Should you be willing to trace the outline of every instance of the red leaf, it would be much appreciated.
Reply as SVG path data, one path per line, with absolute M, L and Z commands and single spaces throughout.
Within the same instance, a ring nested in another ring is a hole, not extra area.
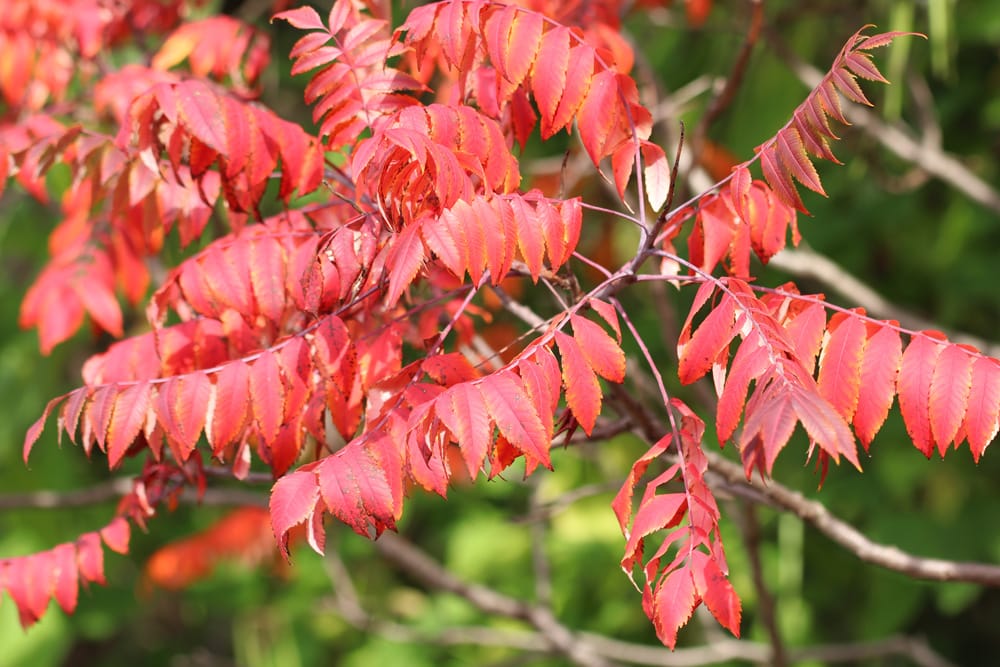
M 64 612 L 71 613 L 75 610 L 78 600 L 79 588 L 78 571 L 76 561 L 76 550 L 72 544 L 61 544 L 52 549 L 51 564 L 53 568 L 53 590 L 54 596 Z
M 211 382 L 205 373 L 199 372 L 170 379 L 164 384 L 160 386 L 155 405 L 158 420 L 170 442 L 176 444 L 178 448 L 177 453 L 181 461 L 187 460 L 196 445 L 205 424 L 207 410 L 211 394 Z
M 653 619 L 658 638 L 669 648 L 673 649 L 676 645 L 678 630 L 689 621 L 699 602 L 691 572 L 686 567 L 672 571 L 655 589 L 653 605 Z
M 395 500 L 386 472 L 370 451 L 356 441 L 320 461 L 315 470 L 322 499 L 328 510 L 359 534 L 373 539 L 386 529 L 394 527 L 395 509 Z
M 954 440 L 964 420 L 970 395 L 973 361 L 976 350 L 960 345 L 949 345 L 942 350 L 937 359 L 930 384 L 929 413 L 931 430 L 941 456 L 945 454 L 950 443 Z
M 518 11 L 510 27 L 510 33 L 502 49 L 503 59 L 502 70 L 505 76 L 513 85 L 520 85 L 531 68 L 540 45 L 544 23 L 542 15 L 528 11 Z
M 221 100 L 206 84 L 196 80 L 191 80 L 176 88 L 176 102 L 179 115 L 193 136 L 218 153 L 226 153 L 226 132 L 224 123 Z M 156 90 L 161 90 L 167 86 L 161 85 Z
M 602 394 L 599 382 L 586 357 L 576 340 L 561 332 L 555 332 L 555 338 L 562 360 L 562 373 L 567 405 L 587 435 L 591 434 L 601 409 Z
M 848 423 L 852 419 L 857 408 L 860 393 L 861 365 L 867 336 L 865 323 L 860 318 L 838 313 L 832 318 L 829 327 L 830 332 L 826 341 L 820 361 L 820 368 L 818 380 L 819 391 Z
M 130 527 L 128 521 L 122 517 L 116 517 L 106 526 L 100 530 L 99 534 L 106 545 L 115 552 L 121 554 L 128 554 L 130 535 Z
M 151 406 L 151 388 L 148 382 L 140 382 L 125 389 L 117 395 L 109 428 L 107 452 L 109 461 L 109 467 L 114 468 L 118 465 L 146 422 Z
M 623 563 L 631 560 L 640 548 L 642 540 L 649 535 L 657 531 L 676 526 L 684 516 L 687 510 L 687 496 L 683 493 L 672 493 L 668 494 L 656 495 L 643 501 L 635 514 L 635 518 L 629 531 L 623 559 Z
M 276 439 L 282 423 L 285 408 L 286 392 L 276 357 L 271 350 L 264 350 L 249 368 L 249 382 L 250 398 L 254 419 L 261 436 L 265 443 Z
M 678 344 L 678 376 L 682 383 L 689 384 L 704 376 L 720 358 L 728 354 L 728 348 L 737 332 L 735 319 L 736 315 L 736 303 L 732 298 L 724 297 L 719 304 L 715 306 L 688 340 L 684 334 L 689 331 L 691 316 L 696 312 L 694 306 Z M 695 305 L 701 307 L 696 300 Z
M 304 6 L 294 9 L 284 11 L 274 15 L 271 19 L 271 23 L 275 20 L 284 20 L 297 28 L 305 30 L 326 30 L 321 19 L 316 10 L 309 6 Z
M 698 596 L 703 600 L 709 610 L 722 626 L 726 628 L 737 637 L 740 637 L 741 603 L 739 597 L 716 560 L 712 557 L 700 551 L 693 551 L 692 556 L 691 568 Z
M 51 552 L 44 552 L 30 556 L 6 560 L 6 588 L 18 609 L 20 624 L 26 629 L 42 618 L 51 599 L 52 577 L 54 573 Z
M 284 556 L 288 559 L 288 534 L 291 529 L 307 520 L 313 513 L 320 496 L 318 481 L 314 470 L 303 468 L 281 477 L 272 488 L 269 505 L 272 528 L 276 540 Z
M 84 581 L 98 583 L 103 585 L 106 583 L 104 575 L 104 553 L 99 535 L 95 532 L 89 532 L 80 536 L 76 542 L 77 565 L 80 577 Z
M 474 479 L 481 468 L 488 452 L 492 431 L 483 395 L 472 384 L 462 383 L 454 386 L 436 400 L 436 414 L 441 421 L 451 432 L 460 448 L 470 476 Z
M 627 478 L 611 503 L 612 508 L 618 520 L 621 529 L 624 535 L 628 536 L 628 529 L 632 516 L 632 501 L 635 485 L 645 472 L 652 461 L 661 455 L 671 443 L 671 437 L 666 435 L 649 448 L 646 453 L 634 462 Z
M 249 388 L 249 368 L 243 361 L 235 361 L 224 365 L 219 372 L 214 374 L 214 401 L 210 401 L 211 409 L 205 427 L 206 437 L 214 455 L 219 456 L 227 446 L 236 442 L 247 424 L 251 410 Z
M 425 252 L 423 243 L 420 236 L 421 224 L 411 223 L 405 227 L 395 239 L 386 259 L 386 265 L 389 270 L 389 287 L 386 297 L 386 305 L 395 305 L 404 290 L 413 282 L 425 260 Z
M 531 75 L 532 91 L 541 114 L 541 134 L 543 139 L 547 139 L 562 127 L 555 126 L 553 122 L 566 82 L 566 77 L 570 56 L 570 34 L 567 28 L 560 26 L 546 32 L 542 37 Z
M 281 245 L 274 239 L 263 237 L 254 240 L 250 245 L 249 260 L 249 280 L 259 312 L 272 322 L 280 322 L 285 308 L 285 280 L 286 262 Z
M 68 396 L 73 397 L 80 396 L 82 405 L 82 400 L 86 398 L 88 392 L 85 388 L 76 390 L 70 394 L 59 396 L 50 400 L 39 419 L 35 421 L 26 433 L 22 449 L 23 461 L 27 464 L 31 450 L 39 438 L 43 430 L 49 415 L 54 407 L 65 400 Z M 75 418 L 71 425 L 66 423 L 67 431 L 72 438 L 76 428 Z
M 594 54 L 592 48 L 586 45 L 579 45 L 571 48 L 569 55 L 569 64 L 564 76 L 565 85 L 560 86 L 562 93 L 559 98 L 559 102 L 550 122 L 551 131 L 555 132 L 568 126 L 584 101 L 588 97 L 594 71 Z
M 897 378 L 902 358 L 902 345 L 899 333 L 890 326 L 881 326 L 868 338 L 862 363 L 858 406 L 853 418 L 853 425 L 859 438 L 867 450 L 872 440 L 886 419 L 895 394 Z
M 996 436 L 998 429 L 998 414 L 1000 414 L 1000 366 L 996 360 L 981 356 L 973 363 L 969 403 L 962 430 L 966 433 L 973 456 L 977 462 L 991 440 Z
M 925 331 L 920 335 L 915 335 L 903 355 L 897 383 L 901 412 L 903 416 L 907 431 L 915 447 L 929 458 L 934 448 L 934 438 L 930 421 L 930 396 L 932 380 L 937 358 L 944 347 L 938 341 L 945 339 L 943 335 L 935 331 Z
M 599 375 L 610 381 L 619 382 L 624 381 L 626 359 L 624 352 L 611 336 L 607 334 L 603 328 L 591 321 L 578 315 L 572 315 L 571 322 L 575 338 L 590 367 Z
M 551 469 L 549 450 L 551 444 L 548 431 L 540 421 L 538 407 L 533 405 L 522 384 L 514 374 L 508 371 L 489 375 L 477 385 L 483 397 L 486 408 L 501 434 L 515 447 L 539 464 Z
M 621 103 L 618 98 L 619 89 L 615 72 L 610 70 L 602 70 L 594 76 L 577 116 L 577 125 L 583 145 L 594 163 L 598 164 L 608 151 L 608 140 L 614 131 L 616 123 L 623 122 L 616 116 Z

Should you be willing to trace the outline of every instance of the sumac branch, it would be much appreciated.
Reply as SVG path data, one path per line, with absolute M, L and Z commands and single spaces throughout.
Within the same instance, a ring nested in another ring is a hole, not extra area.
M 857 439 L 867 452 L 897 398 L 912 444 L 927 457 L 966 444 L 977 461 L 998 431 L 1000 362 L 934 331 L 913 331 L 786 285 L 770 287 L 754 279 L 756 269 L 805 231 L 796 215 L 806 210 L 798 185 L 824 195 L 816 160 L 837 161 L 831 149 L 847 105 L 870 104 L 857 79 L 886 83 L 871 56 L 902 34 L 863 29 L 850 37 L 822 80 L 782 127 L 718 183 L 679 206 L 672 199 L 678 147 L 661 142 L 632 75 L 632 48 L 617 33 L 618 8 L 587 21 L 539 2 L 446 0 L 414 8 L 395 28 L 380 4 L 336 0 L 325 15 L 306 5 L 274 16 L 300 32 L 289 57 L 319 131 L 316 136 L 255 100 L 271 52 L 267 33 L 230 18 L 184 21 L 186 2 L 131 0 L 93 23 L 84 9 L 62 15 L 71 2 L 12 0 L 17 10 L 0 24 L 0 60 L 19 76 L 1 76 L 0 171 L 33 197 L 57 199 L 63 218 L 51 233 L 51 259 L 23 300 L 21 324 L 37 329 L 43 354 L 71 337 L 88 320 L 118 340 L 84 363 L 82 386 L 50 401 L 25 437 L 23 455 L 64 435 L 113 469 L 132 457 L 146 462 L 109 526 L 39 554 L 0 560 L 0 581 L 28 625 L 40 619 L 52 597 L 73 612 L 80 582 L 102 582 L 102 544 L 126 552 L 129 522 L 141 524 L 185 489 L 205 489 L 207 461 L 225 465 L 236 480 L 266 470 L 273 478 L 269 512 L 275 538 L 286 554 L 292 536 L 323 552 L 331 517 L 370 539 L 396 527 L 410 495 L 424 489 L 444 496 L 455 479 L 497 479 L 522 458 L 525 474 L 559 465 L 557 446 L 597 434 L 610 412 L 650 441 L 612 504 L 623 534 L 622 567 L 641 591 L 641 603 L 662 642 L 673 649 L 678 631 L 702 603 L 726 629 L 739 636 L 742 604 L 731 582 L 719 523 L 726 520 L 708 482 L 711 439 L 736 449 L 748 480 L 766 479 L 799 425 L 824 476 L 831 461 L 861 468 Z M 653 280 L 691 290 L 694 300 L 677 340 L 677 365 L 652 357 L 617 296 Z M 526 144 L 546 146 L 563 131 L 617 198 L 617 210 L 535 187 L 526 175 Z M 659 399 L 646 409 L 665 416 L 666 430 L 653 436 L 609 386 L 628 381 L 625 348 L 643 351 L 636 364 L 659 381 Z M 603 225 L 638 226 L 638 242 L 627 261 L 606 267 L 579 253 L 580 241 Z M 507 346 L 485 354 L 475 340 L 502 304 L 528 323 Z M 667 390 L 664 372 L 689 385 L 710 374 L 718 400 L 713 414 L 701 413 Z M 98 55 L 141 36 L 163 45 L 142 61 L 116 68 Z M 172 239 L 193 250 L 168 271 L 150 274 Z M 126 327 L 119 295 L 133 308 L 146 304 L 144 322 Z M 83 73 L 60 67 L 68 57 L 94 64 Z M 61 188 L 45 177 L 58 165 L 70 176 Z M 524 285 L 518 302 L 502 288 L 512 278 Z M 23 40 L 22 25 L 43 31 L 37 42 Z

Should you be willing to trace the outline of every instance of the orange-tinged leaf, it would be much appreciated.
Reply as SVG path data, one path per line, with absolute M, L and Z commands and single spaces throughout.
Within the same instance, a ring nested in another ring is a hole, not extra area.
M 896 391 L 897 378 L 902 358 L 902 344 L 899 332 L 891 326 L 882 326 L 869 336 L 862 362 L 858 406 L 853 418 L 855 431 L 866 450 L 886 419 Z
M 566 81 L 565 77 L 568 69 L 570 57 L 570 33 L 567 28 L 560 26 L 546 32 L 542 37 L 531 75 L 532 92 L 538 105 L 541 117 L 541 133 L 544 141 L 561 128 L 561 126 L 555 126 L 553 122 Z
M 538 227 L 538 222 L 533 208 L 524 201 L 523 197 L 515 195 L 510 200 L 510 206 L 516 231 L 518 248 L 524 261 L 527 266 L 533 282 L 537 283 L 542 271 L 545 251 L 545 240 Z
M 389 287 L 386 297 L 386 303 L 391 306 L 396 303 L 406 288 L 413 282 L 420 270 L 425 260 L 425 251 L 423 242 L 420 236 L 421 228 L 419 224 L 413 223 L 406 226 L 394 240 L 385 262 L 389 273 Z
M 589 46 L 583 45 L 571 47 L 569 57 L 569 65 L 564 77 L 565 85 L 561 87 L 562 92 L 555 112 L 551 120 L 551 127 L 553 132 L 568 126 L 584 101 L 588 97 L 595 66 L 593 51 Z
M 624 121 L 617 116 L 620 105 L 618 82 L 614 71 L 603 70 L 594 75 L 577 116 L 577 125 L 583 145 L 594 163 L 598 164 L 608 151 L 607 143 L 615 128 L 616 124 Z
M 243 361 L 236 361 L 224 365 L 219 372 L 214 374 L 215 383 L 213 408 L 206 424 L 206 437 L 215 456 L 221 455 L 227 446 L 236 442 L 243 432 L 251 412 L 249 386 L 249 368 Z
M 562 359 L 562 374 L 567 405 L 587 435 L 591 434 L 601 409 L 602 394 L 599 382 L 584 353 L 575 339 L 561 332 L 556 332 L 554 337 Z
M 394 527 L 395 509 L 395 498 L 387 475 L 392 473 L 383 468 L 376 456 L 362 443 L 355 441 L 319 462 L 315 470 L 323 502 L 329 511 L 360 535 L 374 539 L 386 529 Z
M 271 350 L 264 350 L 249 368 L 249 381 L 250 397 L 254 419 L 261 437 L 266 443 L 277 438 L 282 422 L 285 408 L 286 391 L 276 357 Z
M 644 498 L 637 511 L 628 534 L 628 539 L 624 551 L 626 560 L 640 549 L 640 542 L 646 537 L 654 532 L 676 526 L 684 516 L 687 510 L 687 496 L 683 493 L 671 493 L 667 494 L 654 495 L 649 498 Z
M 968 407 L 965 417 L 963 428 L 967 438 L 974 458 L 977 462 L 991 440 L 996 436 L 998 429 L 998 415 L 1000 415 L 1000 365 L 996 360 L 985 357 L 978 357 L 973 364 Z
M 484 395 L 469 383 L 462 383 L 454 386 L 436 401 L 436 415 L 453 435 L 459 447 L 471 478 L 475 478 L 482 466 L 488 452 L 492 433 Z
M 120 463 L 124 455 L 139 433 L 146 421 L 151 407 L 151 385 L 147 382 L 141 382 L 127 387 L 117 395 L 109 429 L 107 451 L 109 462 L 109 467 L 114 468 Z
M 478 386 L 489 414 L 500 432 L 508 442 L 538 464 L 551 468 L 549 449 L 551 444 L 548 430 L 542 424 L 537 406 L 533 405 L 519 378 L 509 371 L 503 371 L 486 377 Z
M 571 319 L 574 335 L 585 358 L 590 366 L 597 374 L 606 379 L 615 382 L 623 382 L 625 373 L 625 356 L 624 352 L 611 336 L 606 333 L 604 329 L 597 324 L 578 315 L 572 315 Z
M 736 302 L 731 298 L 725 297 L 709 313 L 687 341 L 678 342 L 678 375 L 682 383 L 689 384 L 704 376 L 721 357 L 728 353 L 728 348 L 737 332 L 735 319 L 736 313 Z
M 514 85 L 520 85 L 530 71 L 540 44 L 544 24 L 542 15 L 529 11 L 520 11 L 516 15 L 511 25 L 507 42 L 502 50 L 503 60 L 502 70 L 506 78 Z
M 829 326 L 830 332 L 824 346 L 820 361 L 818 384 L 820 393 L 839 413 L 848 423 L 852 419 L 857 408 L 860 393 L 861 365 L 867 334 L 865 323 L 860 318 L 838 313 L 831 321 Z
M 617 341 L 621 344 L 621 330 L 618 318 L 618 314 L 614 305 L 600 299 L 593 298 L 588 301 L 588 305 L 608 324 L 615 333 Z
M 897 384 L 901 412 L 903 416 L 907 431 L 915 447 L 929 458 L 934 448 L 934 439 L 929 415 L 931 386 L 936 361 L 944 346 L 939 341 L 945 340 L 943 335 L 935 331 L 925 331 L 913 337 L 903 354 Z
M 948 345 L 938 356 L 932 376 L 930 387 L 929 413 L 931 430 L 940 454 L 944 456 L 948 447 L 955 438 L 964 420 L 970 395 L 972 373 L 975 351 L 961 345 Z

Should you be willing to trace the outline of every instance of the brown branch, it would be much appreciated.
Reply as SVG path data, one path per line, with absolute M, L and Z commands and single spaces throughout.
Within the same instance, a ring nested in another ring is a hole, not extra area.
M 809 278 L 817 281 L 856 305 L 863 307 L 870 315 L 881 318 L 897 320 L 905 328 L 913 330 L 941 329 L 940 325 L 919 316 L 893 303 L 827 257 L 804 245 L 795 250 L 789 249 L 782 250 L 770 260 L 770 265 L 800 278 Z M 969 344 L 994 357 L 1000 355 L 1000 345 L 962 332 L 946 331 L 951 341 Z
M 57 491 L 47 490 L 24 493 L 0 494 L 0 510 L 29 509 L 66 509 L 96 505 L 116 501 L 133 490 L 133 478 L 121 477 L 106 481 L 88 488 L 68 491 Z M 207 488 L 200 498 L 196 489 L 187 488 L 182 491 L 180 499 L 186 503 L 216 506 L 260 505 L 266 507 L 267 497 L 261 493 L 235 488 Z
M 576 633 L 560 623 L 549 608 L 538 605 L 531 605 L 483 586 L 463 581 L 452 574 L 423 552 L 397 534 L 385 533 L 375 543 L 378 552 L 402 570 L 425 584 L 463 597 L 482 611 L 527 621 L 541 633 L 552 649 L 563 655 L 575 664 L 590 667 L 610 667 L 614 663 L 594 651 L 592 647 L 580 641 Z
M 739 523 L 749 559 L 754 585 L 757 595 L 757 610 L 761 622 L 767 630 L 772 654 L 768 657 L 768 664 L 772 667 L 783 667 L 788 664 L 786 652 L 776 619 L 775 608 L 775 601 L 765 581 L 760 554 L 760 528 L 755 505 L 749 502 L 743 502 L 740 508 L 741 519 Z
M 626 642 L 591 632 L 573 632 L 558 622 L 548 610 L 507 596 L 486 587 L 461 581 L 419 549 L 398 535 L 385 532 L 375 544 L 377 550 L 401 570 L 427 586 L 459 595 L 484 612 L 527 621 L 536 627 L 534 632 L 499 632 L 489 628 L 446 628 L 439 633 L 430 634 L 399 624 L 376 620 L 362 611 L 350 581 L 347 568 L 341 564 L 330 576 L 343 599 L 337 605 L 338 611 L 343 607 L 350 615 L 348 622 L 400 641 L 415 641 L 438 644 L 476 644 L 502 646 L 528 651 L 563 654 L 578 664 L 614 664 L 608 661 L 664 667 L 696 667 L 712 665 L 727 660 L 749 660 L 766 663 L 771 659 L 772 647 L 766 644 L 725 638 L 705 646 L 670 650 L 663 647 Z M 949 662 L 932 650 L 922 638 L 896 636 L 877 641 L 802 647 L 788 650 L 788 663 L 812 660 L 829 664 L 848 663 L 898 656 L 907 658 L 919 667 L 954 667 Z M 558 641 L 553 641 L 553 629 L 558 633 Z
M 918 579 L 937 581 L 957 581 L 992 586 L 1000 586 L 1000 566 L 985 563 L 948 560 L 916 556 L 896 547 L 875 542 L 855 528 L 832 514 L 822 503 L 810 500 L 770 478 L 765 485 L 754 485 L 747 482 L 742 467 L 714 452 L 706 450 L 710 471 L 721 478 L 727 491 L 758 503 L 763 503 L 794 514 L 808 523 L 861 560 Z

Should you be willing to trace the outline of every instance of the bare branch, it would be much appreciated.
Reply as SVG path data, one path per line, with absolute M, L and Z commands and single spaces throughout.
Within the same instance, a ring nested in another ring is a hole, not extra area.
M 771 265 L 796 276 L 814 279 L 851 301 L 855 305 L 863 307 L 872 316 L 899 321 L 903 327 L 914 330 L 941 329 L 940 325 L 910 312 L 888 300 L 827 257 L 803 245 L 796 250 L 784 249 L 770 260 Z M 954 342 L 972 345 L 992 356 L 1000 356 L 1000 345 L 961 332 L 947 331 L 949 338 Z
M 823 504 L 811 500 L 771 479 L 764 485 L 757 486 L 747 482 L 742 467 L 707 449 L 710 471 L 724 481 L 726 490 L 736 495 L 790 512 L 809 523 L 823 534 L 849 551 L 861 560 L 914 578 L 936 581 L 958 581 L 1000 587 L 1000 566 L 985 563 L 956 561 L 915 556 L 896 547 L 875 542 L 847 523 L 833 515 Z
M 760 528 L 755 505 L 749 502 L 743 502 L 740 508 L 740 526 L 749 559 L 754 585 L 757 595 L 757 608 L 761 622 L 767 630 L 771 651 L 768 662 L 772 667 L 783 667 L 788 664 L 786 652 L 778 626 L 775 613 L 775 601 L 765 581 L 760 554 Z
M 459 595 L 484 612 L 525 620 L 535 627 L 544 637 L 551 647 L 578 665 L 598 667 L 606 667 L 614 664 L 594 651 L 589 645 L 580 642 L 577 635 L 559 622 L 549 608 L 529 604 L 480 585 L 462 581 L 449 572 L 427 555 L 398 535 L 386 532 L 375 543 L 377 550 L 388 560 L 404 571 L 427 585 Z
M 33 492 L 0 495 L 0 510 L 27 509 L 64 509 L 90 506 L 115 501 L 133 491 L 133 479 L 129 477 L 120 477 L 83 489 L 67 491 L 57 491 L 45 490 Z M 187 488 L 182 491 L 181 500 L 186 503 L 219 506 L 257 505 L 266 506 L 267 498 L 263 493 L 234 488 L 207 488 L 200 499 L 196 490 Z

